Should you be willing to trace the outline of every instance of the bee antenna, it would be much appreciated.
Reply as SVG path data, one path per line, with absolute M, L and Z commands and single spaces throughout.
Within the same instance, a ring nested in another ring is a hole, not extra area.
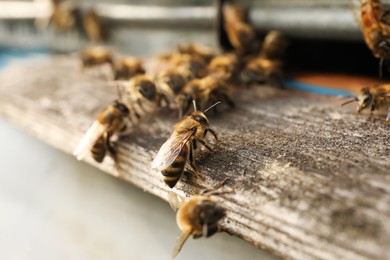
M 216 103 L 212 105 L 203 112 L 204 113 L 205 113 L 214 107 L 223 102 L 219 101 L 217 102 Z
M 358 101 L 358 98 L 356 97 L 352 97 L 352 99 L 345 102 L 340 105 L 343 106 L 353 102 Z
M 194 111 L 196 112 L 197 110 L 197 108 L 195 100 L 193 100 Z

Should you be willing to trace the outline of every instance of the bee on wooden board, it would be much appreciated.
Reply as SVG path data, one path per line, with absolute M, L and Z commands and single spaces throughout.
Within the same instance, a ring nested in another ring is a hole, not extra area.
M 362 88 L 358 96 L 351 96 L 352 99 L 342 104 L 343 106 L 352 102 L 358 102 L 357 113 L 359 113 L 364 110 L 369 108 L 371 113 L 371 114 L 376 111 L 387 111 L 386 121 L 390 121 L 390 84 L 375 85 L 377 86 L 366 87 Z
M 129 82 L 124 82 L 123 92 L 122 97 L 122 101 L 128 106 L 129 110 L 129 118 L 135 125 L 141 121 L 146 121 L 150 116 L 154 114 L 160 105 L 161 101 L 161 96 L 157 89 L 153 79 L 146 75 L 139 75 L 131 78 Z M 118 81 L 117 84 L 121 84 Z
M 230 107 L 234 107 L 234 102 L 230 98 L 230 90 L 229 85 L 218 77 L 211 75 L 200 79 L 195 79 L 187 83 L 181 91 L 177 94 L 176 99 L 176 103 L 178 107 L 179 113 L 180 118 L 187 113 L 190 108 L 193 101 L 195 101 L 197 105 L 200 109 L 204 109 L 208 104 L 221 100 L 227 103 Z
M 82 62 L 83 68 L 87 68 L 104 64 L 107 64 L 112 65 L 113 63 L 112 53 L 109 49 L 102 47 L 94 47 L 87 49 L 80 54 L 80 57 Z
M 205 114 L 208 110 L 220 103 L 220 102 L 213 105 L 203 112 L 197 110 L 194 101 L 194 112 L 181 120 L 175 125 L 173 134 L 169 138 L 161 147 L 152 163 L 152 168 L 161 171 L 165 182 L 170 188 L 174 187 L 181 177 L 187 165 L 190 167 L 190 171 L 200 178 L 200 174 L 195 165 L 194 154 L 194 150 L 196 150 L 199 144 L 205 147 L 210 151 L 214 153 L 214 149 L 207 143 L 205 139 L 208 132 L 212 134 L 216 141 L 219 141 L 215 131 L 209 127 L 209 122 Z
M 223 28 L 226 33 L 228 40 L 233 47 L 239 54 L 243 54 L 252 53 L 256 51 L 259 46 L 259 42 L 257 41 L 255 32 L 252 26 L 248 23 L 246 21 L 244 12 L 240 6 L 236 4 L 225 3 L 222 7 Z
M 82 160 L 88 152 L 91 152 L 93 159 L 99 163 L 103 161 L 107 153 L 115 160 L 116 151 L 113 143 L 113 139 L 126 132 L 131 124 L 128 117 L 129 113 L 129 109 L 121 100 L 116 100 L 110 105 L 104 108 L 98 115 L 97 119 L 86 132 L 73 153 L 77 158 L 78 160 Z
M 198 56 L 202 58 L 207 62 L 209 62 L 215 55 L 214 51 L 210 48 L 210 47 L 198 44 L 190 43 L 192 44 L 182 44 L 178 45 L 177 50 L 179 53 L 184 54 L 188 54 L 194 56 Z
M 281 32 L 277 31 L 270 31 L 265 38 L 259 56 L 249 60 L 245 65 L 241 73 L 241 79 L 244 83 L 248 84 L 257 83 L 263 83 L 268 82 L 272 85 L 275 85 L 281 87 L 283 86 L 282 77 L 283 79 L 282 66 L 283 65 L 282 58 L 283 54 L 286 49 L 288 44 L 286 38 Z
M 127 57 L 120 60 L 114 62 L 113 66 L 114 74 L 114 80 L 127 80 L 137 75 L 145 74 L 145 70 L 143 67 L 142 61 L 141 60 L 134 57 Z
M 165 70 L 164 70 L 157 75 L 155 80 L 156 86 L 159 91 L 166 101 L 168 106 L 172 109 L 178 109 L 175 101 L 176 96 L 182 89 L 188 81 L 192 78 L 191 74 L 188 70 L 181 68 L 171 67 Z
M 238 56 L 232 53 L 227 53 L 222 55 L 214 57 L 210 62 L 208 66 L 209 75 L 213 75 L 221 78 L 221 80 L 225 80 L 229 81 L 235 78 L 239 68 Z
M 192 235 L 194 239 L 205 237 L 207 238 L 213 235 L 219 231 L 218 223 L 226 216 L 226 211 L 216 200 L 211 197 L 212 196 L 224 193 L 225 192 L 214 192 L 226 183 L 226 179 L 214 189 L 204 191 L 199 195 L 195 195 L 184 201 L 179 199 L 177 195 L 169 193 L 169 202 L 174 209 L 178 208 L 176 219 L 177 224 L 182 232 L 178 238 L 172 254 L 172 258 L 175 258 L 181 250 L 188 237 Z
M 103 109 L 99 114 L 97 119 L 87 131 L 73 153 L 79 160 L 83 159 L 90 150 L 93 159 L 99 163 L 103 161 L 107 153 L 116 161 L 114 141 L 119 137 L 130 133 L 134 126 L 142 120 L 146 122 L 146 118 L 152 114 L 157 108 L 158 97 L 154 83 L 150 79 L 143 76 L 133 78 L 129 83 L 121 97 L 112 104 Z
M 191 74 L 192 78 L 202 78 L 206 76 L 208 72 L 207 71 L 207 66 L 208 64 L 205 59 L 199 56 L 187 54 L 175 53 L 170 57 L 169 64 L 172 66 L 180 67 L 182 69 L 188 70 Z

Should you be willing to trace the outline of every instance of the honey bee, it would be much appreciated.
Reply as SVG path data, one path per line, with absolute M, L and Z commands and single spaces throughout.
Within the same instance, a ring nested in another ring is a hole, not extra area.
M 239 5 L 233 4 L 224 4 L 222 7 L 223 28 L 226 33 L 228 40 L 232 46 L 239 54 L 243 54 L 252 53 L 257 50 L 259 46 L 259 42 L 257 41 L 255 32 L 252 26 L 245 21 L 245 17 L 244 13 L 242 9 Z
M 241 79 L 244 83 L 248 84 L 255 83 L 261 83 L 268 82 L 272 85 L 275 85 L 281 87 L 283 86 L 282 77 L 283 77 L 282 68 L 282 56 L 284 52 L 287 47 L 287 41 L 285 37 L 281 32 L 277 31 L 272 31 L 267 34 L 264 40 L 259 56 L 255 58 L 248 61 L 245 65 L 241 73 Z
M 181 250 L 184 244 L 190 235 L 195 239 L 202 237 L 209 237 L 215 234 L 219 229 L 218 225 L 221 219 L 226 216 L 226 212 L 224 208 L 220 206 L 218 202 L 211 197 L 212 196 L 230 192 L 216 192 L 216 190 L 223 186 L 227 179 L 225 179 L 216 187 L 212 189 L 202 191 L 200 195 L 196 195 L 187 200 L 182 200 L 175 194 L 169 194 L 169 201 L 171 205 L 175 210 L 178 208 L 176 219 L 178 225 L 182 232 L 178 238 L 172 254 L 172 258 L 175 258 Z
M 358 113 L 370 107 L 371 115 L 374 111 L 387 110 L 387 114 L 386 121 L 390 121 L 390 84 L 382 84 L 370 87 L 366 87 L 362 88 L 358 96 L 352 96 L 351 99 L 342 104 L 343 106 L 352 102 L 358 102 L 357 113 Z
M 104 64 L 108 64 L 112 65 L 113 63 L 112 54 L 110 50 L 106 48 L 100 47 L 94 47 L 86 50 L 80 54 L 80 57 L 82 62 L 83 68 L 87 68 L 95 66 Z
M 82 24 L 83 30 L 85 33 L 88 39 L 95 42 L 103 41 L 103 40 L 107 39 L 107 31 L 103 26 L 98 15 L 94 9 L 93 8 L 85 12 L 82 18 Z
M 176 218 L 177 223 L 182 232 L 177 240 L 176 245 L 174 249 L 172 254 L 172 258 L 176 257 L 182 248 L 184 244 L 190 235 L 195 239 L 199 238 L 203 236 L 208 238 L 218 232 L 219 229 L 218 226 L 219 221 L 226 216 L 226 212 L 224 208 L 219 205 L 215 200 L 208 196 L 202 196 L 198 195 L 191 198 L 180 207 L 177 213 Z
M 79 161 L 83 159 L 88 151 L 90 151 L 94 160 L 100 163 L 104 160 L 107 152 L 115 159 L 116 152 L 112 141 L 120 135 L 126 132 L 131 124 L 128 119 L 129 111 L 128 107 L 123 102 L 116 100 L 110 105 L 104 108 L 98 115 L 97 119 L 86 132 L 73 153 Z
M 177 107 L 175 101 L 176 94 L 180 92 L 186 83 L 191 79 L 191 75 L 189 71 L 184 69 L 172 67 L 159 73 L 156 78 L 155 82 L 158 89 L 161 94 L 167 102 L 171 109 L 175 109 Z
M 73 153 L 79 160 L 83 159 L 89 150 L 96 162 L 102 162 L 108 152 L 115 161 L 115 149 L 113 141 L 119 137 L 130 133 L 134 126 L 154 112 L 157 107 L 158 96 L 154 83 L 149 79 L 143 76 L 137 76 L 130 81 L 128 86 L 125 90 L 123 95 L 111 105 L 108 106 L 100 112 L 97 119 L 88 130 Z
M 390 41 L 389 34 L 386 30 L 390 27 L 386 23 L 382 22 L 382 14 L 383 16 L 381 1 L 379 0 L 360 0 L 361 5 L 360 9 L 361 21 L 361 27 L 363 34 L 366 43 L 373 53 L 376 58 L 382 58 L 386 59 L 390 58 Z
M 137 75 L 143 74 L 145 73 L 145 69 L 143 67 L 142 61 L 139 59 L 132 57 L 126 57 L 126 58 L 116 61 L 115 62 L 113 66 L 114 74 L 114 79 L 117 80 L 126 80 L 131 78 Z
M 208 66 L 209 75 L 213 75 L 221 78 L 221 80 L 232 80 L 236 75 L 238 71 L 239 65 L 238 59 L 236 55 L 232 53 L 227 53 L 222 55 L 214 57 L 210 62 Z
M 174 53 L 176 54 L 173 54 L 169 62 L 170 66 L 175 66 L 183 70 L 188 70 L 191 75 L 192 78 L 202 78 L 206 76 L 208 72 L 207 71 L 207 67 L 208 65 L 205 59 L 199 56 L 186 54 Z
M 198 56 L 202 58 L 207 62 L 208 62 L 215 56 L 214 51 L 210 48 L 206 46 L 198 44 L 180 44 L 177 49 L 178 49 L 178 52 L 182 54 L 188 54 L 194 56 Z
M 221 100 L 227 103 L 230 107 L 234 107 L 234 102 L 230 98 L 230 90 L 229 86 L 219 77 L 213 76 L 215 75 L 211 75 L 200 79 L 196 79 L 192 80 L 186 84 L 176 97 L 176 102 L 179 113 L 180 118 L 188 112 L 193 101 L 201 108 L 199 109 L 203 109 L 210 103 L 215 102 Z
M 139 75 L 130 79 L 130 81 L 125 85 L 123 93 L 122 99 L 129 109 L 129 117 L 131 121 L 135 124 L 139 123 L 143 118 L 143 122 L 156 111 L 160 104 L 161 100 L 161 95 L 157 90 L 156 86 L 154 82 L 149 76 L 145 75 Z
M 199 177 L 201 176 L 195 165 L 194 156 L 194 151 L 200 143 L 210 151 L 214 153 L 215 151 L 205 140 L 206 136 L 209 131 L 212 134 L 216 141 L 219 141 L 215 131 L 209 127 L 209 122 L 204 113 L 219 103 L 215 104 L 203 112 L 197 110 L 194 102 L 194 112 L 188 116 L 179 121 L 175 126 L 173 134 L 169 138 L 161 147 L 152 163 L 152 168 L 161 171 L 165 182 L 170 188 L 174 187 L 181 177 L 186 165 L 188 164 L 192 173 Z

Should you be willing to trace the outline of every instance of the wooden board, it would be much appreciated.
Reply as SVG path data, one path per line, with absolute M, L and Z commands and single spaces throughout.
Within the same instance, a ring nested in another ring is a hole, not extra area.
M 217 131 L 221 140 L 217 147 L 219 153 L 211 154 L 204 151 L 198 157 L 198 166 L 205 179 L 201 180 L 191 176 L 184 176 L 173 191 L 184 197 L 198 193 L 200 189 L 213 187 L 225 178 L 230 178 L 226 187 L 234 189 L 234 193 L 222 195 L 219 199 L 227 209 L 227 217 L 222 225 L 223 230 L 285 258 L 300 259 L 388 259 L 390 252 L 390 143 L 389 126 L 383 119 L 369 119 L 365 116 L 356 116 L 353 107 L 341 108 L 339 99 L 287 90 L 279 90 L 269 87 L 255 87 L 238 91 L 234 98 L 238 107 L 232 111 L 221 105 L 219 114 L 209 114 L 210 126 Z M 29 133 L 68 153 L 72 151 L 101 108 L 116 98 L 116 89 L 109 83 L 89 73 L 81 73 L 78 60 L 68 57 L 53 57 L 9 66 L 0 72 L 0 114 Z M 170 189 L 163 183 L 161 175 L 151 169 L 150 164 L 158 149 L 171 133 L 176 117 L 166 112 L 161 112 L 129 136 L 120 140 L 119 151 L 119 168 L 126 176 L 125 180 L 165 200 Z M 108 159 L 102 164 L 96 164 L 88 157 L 87 162 L 109 173 L 114 174 L 112 162 Z

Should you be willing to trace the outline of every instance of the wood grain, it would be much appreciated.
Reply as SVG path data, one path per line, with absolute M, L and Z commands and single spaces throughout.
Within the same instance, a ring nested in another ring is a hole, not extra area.
M 198 165 L 204 180 L 185 175 L 172 191 L 184 196 L 198 193 L 200 189 L 212 187 L 228 176 L 227 188 L 234 189 L 233 193 L 223 195 L 219 199 L 228 212 L 228 216 L 222 225 L 223 230 L 288 259 L 388 259 L 390 252 L 390 144 L 389 125 L 381 119 L 369 119 L 363 115 L 357 116 L 352 107 L 340 109 L 341 100 L 304 93 L 259 86 L 238 91 L 234 97 L 238 108 L 231 110 L 221 105 L 219 114 L 210 113 L 209 118 L 212 128 L 218 132 L 221 142 L 217 146 L 218 152 L 212 155 L 203 150 L 198 156 Z M 53 146 L 68 153 L 72 151 L 101 108 L 116 97 L 116 89 L 108 82 L 99 78 L 99 73 L 89 71 L 81 72 L 77 59 L 59 56 L 10 65 L 0 73 L 0 114 L 16 125 Z M 162 111 L 119 142 L 119 169 L 125 180 L 165 200 L 170 190 L 163 182 L 161 174 L 152 170 L 150 164 L 159 147 L 169 136 L 177 118 L 166 111 Z M 111 174 L 115 173 L 112 162 L 107 159 L 100 165 L 87 158 L 87 162 Z

